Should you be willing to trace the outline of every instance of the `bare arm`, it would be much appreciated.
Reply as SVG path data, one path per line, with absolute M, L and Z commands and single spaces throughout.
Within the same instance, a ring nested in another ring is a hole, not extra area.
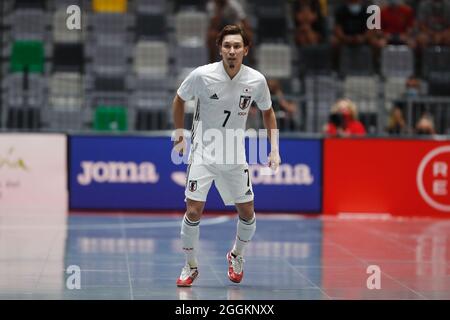
M 184 127 L 184 107 L 185 101 L 181 99 L 178 94 L 176 94 L 173 100 L 172 108 L 172 112 L 174 127 L 176 130 L 179 129 L 183 129 Z
M 269 140 L 271 144 L 271 150 L 275 150 L 277 151 L 279 150 L 278 145 L 278 133 L 275 112 L 274 114 L 273 108 L 270 108 L 270 109 L 262 111 L 263 115 L 263 119 L 264 127 L 267 129 L 268 133 Z
M 271 151 L 269 155 L 269 167 L 276 171 L 281 161 L 279 153 L 279 147 L 278 140 L 279 142 L 278 132 L 275 114 L 272 107 L 270 109 L 262 111 L 263 115 L 263 121 L 264 125 L 268 132 L 269 140 L 271 144 Z
M 173 139 L 175 147 L 176 145 L 176 150 L 182 155 L 186 149 L 186 143 L 183 138 L 184 138 L 184 107 L 185 101 L 181 99 L 178 94 L 173 98 L 172 111 L 173 120 L 175 131 Z M 180 144 L 178 143 L 183 142 Z

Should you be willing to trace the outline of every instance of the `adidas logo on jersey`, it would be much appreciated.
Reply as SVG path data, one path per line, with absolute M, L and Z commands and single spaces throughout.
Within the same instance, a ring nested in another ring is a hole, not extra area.
M 252 191 L 249 189 L 246 193 L 245 195 L 252 195 Z
M 213 99 L 218 100 L 219 98 L 215 92 L 211 97 L 210 95 L 210 99 Z

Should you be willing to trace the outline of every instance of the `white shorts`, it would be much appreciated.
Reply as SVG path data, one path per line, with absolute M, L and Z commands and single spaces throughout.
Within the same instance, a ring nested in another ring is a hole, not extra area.
M 202 164 L 190 164 L 187 169 L 185 195 L 188 199 L 205 202 L 207 198 L 208 193 L 213 181 L 225 205 L 229 206 L 238 203 L 243 203 L 252 201 L 254 197 L 248 164 L 230 165 Z

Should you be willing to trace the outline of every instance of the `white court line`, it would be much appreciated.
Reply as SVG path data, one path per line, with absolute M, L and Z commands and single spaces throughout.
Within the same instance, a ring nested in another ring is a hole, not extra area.
M 158 228 L 162 228 L 181 227 L 181 218 L 176 221 L 148 222 L 129 223 L 119 224 L 104 224 L 82 225 L 77 225 L 67 226 L 66 224 L 56 225 L 46 225 L 42 226 L 28 225 L 0 225 L 0 230 L 17 229 L 40 229 L 44 230 L 53 229 L 59 229 L 66 228 L 70 230 L 96 230 L 115 229 L 119 229 L 123 227 L 127 229 L 139 229 Z M 217 217 L 219 218 L 203 219 L 201 221 L 201 225 L 204 226 L 213 225 L 227 222 L 228 221 L 233 219 L 229 217 Z
M 60 224 L 62 225 L 0 225 L 0 230 L 29 229 L 37 230 L 62 229 L 66 228 L 70 230 L 99 230 L 120 229 L 121 225 L 117 223 L 111 224 L 112 223 L 106 224 L 72 225 Z M 174 221 L 146 222 L 124 223 L 123 227 L 127 229 L 138 229 L 161 228 L 165 228 L 180 227 L 182 217 Z M 263 220 L 305 220 L 304 218 L 296 216 L 290 216 L 287 214 L 281 214 L 279 215 L 275 214 L 271 215 L 261 214 L 256 218 Z M 227 222 L 235 219 L 235 216 L 224 216 L 213 218 L 205 218 L 201 220 L 201 226 L 215 225 Z
M 134 300 L 133 286 L 132 285 L 131 279 L 131 275 L 129 259 L 128 250 L 128 246 L 125 246 L 125 252 L 127 269 L 128 279 L 130 294 L 130 299 L 133 300 Z M 123 217 L 121 215 L 120 219 L 120 223 L 122 238 L 126 243 L 127 240 L 126 231 L 124 227 L 123 221 Z

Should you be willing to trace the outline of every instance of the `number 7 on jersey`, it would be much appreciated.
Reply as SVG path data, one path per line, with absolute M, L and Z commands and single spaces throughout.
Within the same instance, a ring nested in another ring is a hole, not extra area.
M 226 127 L 225 126 L 231 114 L 231 111 L 225 110 L 224 109 L 224 113 L 227 114 L 224 122 L 222 126 L 222 127 Z

